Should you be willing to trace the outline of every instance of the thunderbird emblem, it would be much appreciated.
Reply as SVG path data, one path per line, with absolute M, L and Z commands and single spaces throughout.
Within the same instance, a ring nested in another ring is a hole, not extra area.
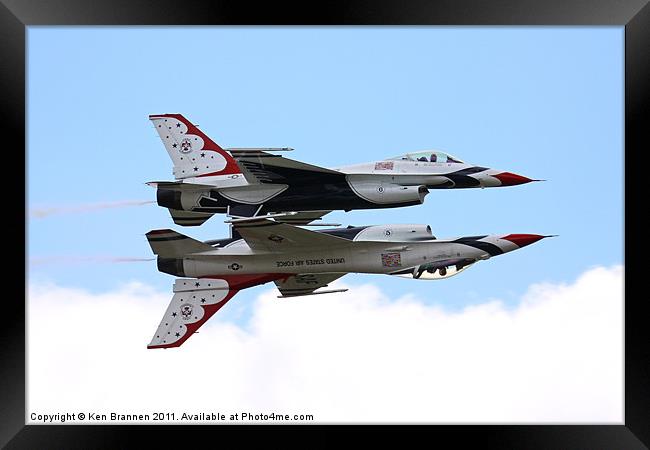
M 186 303 L 181 306 L 181 307 L 180 311 L 183 319 L 188 321 L 191 317 L 192 311 L 193 309 L 191 304 L 187 303 Z
M 191 152 L 192 150 L 191 142 L 189 138 L 185 138 L 181 141 L 180 146 L 180 152 L 185 154 Z

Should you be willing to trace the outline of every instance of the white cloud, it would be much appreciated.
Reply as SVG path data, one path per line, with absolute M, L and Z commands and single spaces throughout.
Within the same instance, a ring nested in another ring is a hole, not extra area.
M 184 412 L 255 413 L 310 413 L 320 422 L 520 423 L 524 422 L 591 423 L 623 423 L 623 267 L 593 268 L 568 285 L 532 285 L 517 307 L 508 308 L 496 300 L 452 312 L 426 304 L 410 295 L 391 301 L 372 285 L 351 286 L 347 293 L 279 300 L 275 290 L 265 289 L 254 304 L 252 319 L 247 328 L 219 321 L 219 313 L 179 349 L 147 350 L 146 346 L 170 300 L 171 292 L 157 292 L 142 284 L 131 284 L 115 292 L 99 294 L 53 285 L 29 286 L 28 410 L 35 413 L 84 412 L 150 413 L 154 411 L 175 412 L 177 418 Z

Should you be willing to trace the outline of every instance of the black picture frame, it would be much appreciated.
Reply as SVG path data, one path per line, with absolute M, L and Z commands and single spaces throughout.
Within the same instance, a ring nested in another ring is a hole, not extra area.
M 2 0 L 0 7 L 0 54 L 4 65 L 1 72 L 2 111 L 0 119 L 5 136 L 10 138 L 4 153 L 11 167 L 26 166 L 26 155 L 16 149 L 25 148 L 25 76 L 26 26 L 37 25 L 406 25 L 615 25 L 625 27 L 625 236 L 631 237 L 625 241 L 625 417 L 622 425 L 569 425 L 363 426 L 355 430 L 389 443 L 405 444 L 404 436 L 416 435 L 434 444 L 451 440 L 457 445 L 505 448 L 560 448 L 611 449 L 643 448 L 650 443 L 650 340 L 644 312 L 646 296 L 633 293 L 641 292 L 638 275 L 644 262 L 634 263 L 637 255 L 641 255 L 646 230 L 640 230 L 643 221 L 633 219 L 634 215 L 647 210 L 647 204 L 639 194 L 643 188 L 642 164 L 627 163 L 647 149 L 648 89 L 650 85 L 650 7 L 647 0 L 518 0 L 461 0 L 431 1 L 361 0 L 289 3 L 268 2 L 252 4 L 240 1 L 104 0 Z M 0 376 L 0 444 L 12 448 L 121 448 L 134 446 L 131 440 L 145 434 L 150 448 L 160 441 L 171 447 L 174 443 L 211 442 L 218 446 L 224 436 L 249 438 L 251 431 L 262 431 L 283 440 L 270 442 L 275 447 L 296 442 L 301 446 L 327 442 L 327 435 L 333 432 L 349 434 L 350 427 L 332 427 L 325 425 L 261 426 L 239 427 L 230 425 L 177 427 L 169 426 L 25 425 L 25 302 L 24 284 L 21 290 L 5 299 L 4 324 L 1 328 L 3 353 Z M 3 224 L 10 234 L 26 227 L 25 216 L 15 213 L 26 205 L 25 179 L 12 181 L 5 176 L 7 201 Z M 14 264 L 4 276 L 17 286 L 20 275 L 26 276 L 25 266 Z

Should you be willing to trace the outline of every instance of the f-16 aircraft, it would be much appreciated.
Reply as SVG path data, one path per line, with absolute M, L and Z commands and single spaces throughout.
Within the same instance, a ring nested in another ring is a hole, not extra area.
M 240 290 L 273 281 L 281 293 L 281 298 L 346 291 L 345 289 L 323 290 L 328 284 L 348 273 L 386 274 L 424 280 L 444 279 L 456 275 L 474 263 L 524 247 L 548 236 L 529 234 L 488 235 L 464 237 L 452 239 L 436 239 L 428 225 L 389 225 L 336 228 L 317 232 L 279 222 L 268 218 L 232 219 L 231 238 L 201 242 L 168 229 L 150 231 L 146 236 L 153 251 L 157 256 L 158 269 L 162 272 L 182 278 L 176 280 L 173 287 L 174 295 L 148 348 L 166 348 L 180 346 Z
M 237 217 L 248 217 L 292 211 L 300 214 L 277 219 L 297 225 L 308 224 L 334 210 L 389 208 L 422 204 L 430 189 L 480 188 L 517 185 L 537 181 L 509 172 L 469 164 L 442 151 L 433 150 L 410 153 L 382 160 L 330 169 L 300 162 L 270 152 L 292 151 L 292 148 L 222 148 L 183 116 L 179 114 L 162 114 L 149 116 L 174 164 L 173 172 L 176 181 L 161 181 L 146 183 L 157 188 L 157 204 L 168 208 L 175 223 L 184 226 L 199 226 L 217 212 Z

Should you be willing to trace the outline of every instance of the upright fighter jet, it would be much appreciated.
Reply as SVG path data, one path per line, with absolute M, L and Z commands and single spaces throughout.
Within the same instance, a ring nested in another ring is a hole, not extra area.
M 518 185 L 535 180 L 509 172 L 469 164 L 444 152 L 435 150 L 408 153 L 383 160 L 331 169 L 292 160 L 269 152 L 290 151 L 290 148 L 222 148 L 183 116 L 179 114 L 161 114 L 149 116 L 174 164 L 173 172 L 176 181 L 161 181 L 147 183 L 157 188 L 157 204 L 168 208 L 175 223 L 184 226 L 199 226 L 217 212 L 239 217 L 248 217 L 285 212 L 300 212 L 295 215 L 281 217 L 277 220 L 298 225 L 305 225 L 334 210 L 389 208 L 422 204 L 430 189 L 480 188 Z
M 276 217 L 274 221 L 267 218 L 234 219 L 230 221 L 233 228 L 231 238 L 204 242 L 198 241 L 168 229 L 150 231 L 146 236 L 153 251 L 157 256 L 158 269 L 162 272 L 184 278 L 177 279 L 173 286 L 174 295 L 148 348 L 166 348 L 180 346 L 205 322 L 240 290 L 273 281 L 281 293 L 281 298 L 339 292 L 345 289 L 318 290 L 348 273 L 387 274 L 423 280 L 445 279 L 455 275 L 477 262 L 521 248 L 549 236 L 533 234 L 486 235 L 437 240 L 428 225 L 388 225 L 340 228 L 316 232 L 276 221 L 284 217 Z

